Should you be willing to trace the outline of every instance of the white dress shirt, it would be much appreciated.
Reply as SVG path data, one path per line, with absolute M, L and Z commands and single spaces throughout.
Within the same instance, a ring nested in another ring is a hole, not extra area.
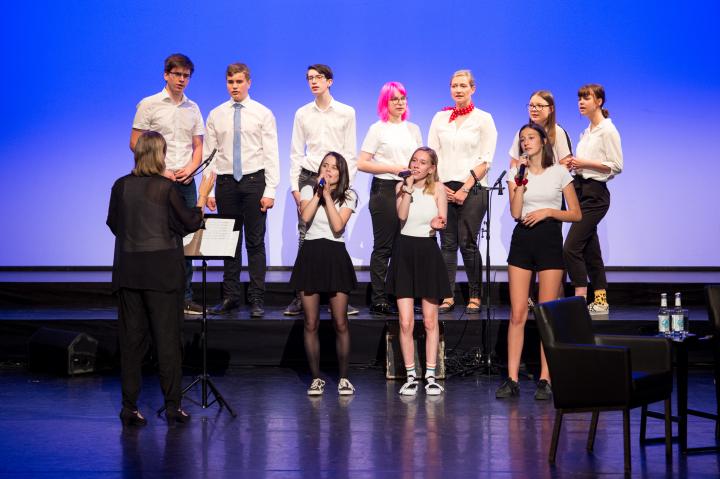
M 323 158 L 328 152 L 333 151 L 340 153 L 348 164 L 351 185 L 356 173 L 356 119 L 355 110 L 349 106 L 332 99 L 327 109 L 321 110 L 314 101 L 303 106 L 296 111 L 293 125 L 290 158 L 291 162 L 290 173 L 291 191 L 299 191 L 298 179 L 302 168 L 316 173 Z
M 572 154 L 569 145 L 567 134 L 563 128 L 556 124 L 555 127 L 555 144 L 551 146 L 554 154 L 554 163 L 556 163 L 560 160 Z M 513 143 L 508 153 L 511 158 L 518 160 L 519 158 L 519 131 L 514 135 Z
M 583 178 L 592 179 L 603 182 L 607 182 L 616 175 L 622 172 L 623 166 L 623 157 L 619 132 L 609 118 L 604 118 L 597 126 L 592 129 L 588 126 L 581 136 L 577 148 L 576 156 L 582 159 L 598 161 L 611 169 L 610 173 L 602 173 L 595 170 L 587 169 L 577 169 L 575 174 L 580 174 Z
M 275 118 L 270 109 L 253 100 L 248 96 L 241 102 L 241 158 L 243 175 L 248 175 L 264 169 L 265 183 L 263 197 L 274 198 L 279 181 L 279 156 L 277 130 Z M 218 149 L 208 169 L 220 175 L 233 174 L 233 147 L 235 102 L 230 99 L 212 110 L 208 116 L 207 125 L 207 133 L 203 149 L 203 158 L 207 158 L 214 148 Z
M 398 123 L 378 121 L 372 124 L 362 144 L 361 151 L 372 154 L 375 162 L 389 165 L 408 166 L 413 152 L 422 145 L 422 136 L 419 128 L 416 124 L 405 121 Z M 373 175 L 378 179 L 400 180 L 399 176 L 387 173 Z
M 162 134 L 167 144 L 167 150 L 165 159 L 166 169 L 175 170 L 185 167 L 192 159 L 192 142 L 193 136 L 201 136 L 205 134 L 201 112 L 197 104 L 189 99 L 184 94 L 179 104 L 175 104 L 166 89 L 164 87 L 161 92 L 143 99 L 138 103 L 132 127 L 133 129 L 145 131 L 155 131 Z
M 305 237 L 305 241 L 319 239 L 326 239 L 339 242 L 344 242 L 343 233 L 337 234 L 333 232 L 324 206 L 319 206 L 313 218 L 308 224 L 308 228 Z M 348 208 L 355 212 L 356 208 L 357 198 L 353 190 L 348 190 L 348 195 L 346 201 L 340 206 L 336 201 L 335 205 L 339 211 L 343 208 Z M 300 192 L 302 201 L 310 201 L 314 195 L 314 188 L 306 184 Z
M 452 110 L 442 111 L 435 114 L 431 123 L 428 141 L 428 146 L 434 149 L 438 155 L 438 174 L 441 182 L 457 181 L 464 182 L 470 175 L 470 169 L 486 162 L 489 171 L 494 155 L 497 139 L 497 131 L 492 116 L 485 111 L 475 108 L 458 128 L 456 120 L 449 122 Z M 482 186 L 487 186 L 487 173 L 481 181 Z

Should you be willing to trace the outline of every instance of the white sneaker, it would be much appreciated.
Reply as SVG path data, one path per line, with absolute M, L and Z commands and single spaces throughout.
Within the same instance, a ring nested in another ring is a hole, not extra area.
M 399 394 L 405 396 L 416 396 L 418 388 L 418 382 L 414 376 L 408 377 L 406 382 L 399 391 Z
M 605 315 L 609 314 L 609 305 L 607 304 L 600 304 L 593 302 L 588 305 L 588 310 L 591 315 Z
M 427 383 L 425 386 L 426 394 L 430 396 L 438 396 L 444 392 L 444 388 L 439 384 L 436 381 L 434 377 L 430 376 L 431 377 L 426 378 Z
M 307 391 L 308 396 L 319 396 L 323 394 L 324 389 L 325 381 L 319 378 L 314 378 L 311 385 Z
M 346 396 L 353 395 L 355 391 L 354 387 L 347 378 L 341 378 L 338 384 L 338 393 L 342 396 Z

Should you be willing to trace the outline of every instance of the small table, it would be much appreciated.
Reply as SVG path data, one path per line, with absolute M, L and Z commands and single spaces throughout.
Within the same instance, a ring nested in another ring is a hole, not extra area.
M 672 421 L 678 422 L 678 433 L 676 437 L 681 454 L 715 451 L 719 450 L 716 446 L 687 448 L 687 437 L 688 415 L 692 415 L 711 419 L 715 419 L 714 415 L 688 408 L 688 353 L 691 348 L 697 346 L 701 339 L 695 334 L 689 333 L 683 337 L 670 337 L 666 338 L 671 342 L 675 357 L 675 376 L 677 388 L 677 416 L 672 416 Z M 641 442 L 649 442 L 664 441 L 664 438 L 645 439 L 645 421 L 641 421 L 641 430 L 640 434 Z M 644 414 L 649 417 L 664 419 L 664 415 L 654 411 L 645 410 Z

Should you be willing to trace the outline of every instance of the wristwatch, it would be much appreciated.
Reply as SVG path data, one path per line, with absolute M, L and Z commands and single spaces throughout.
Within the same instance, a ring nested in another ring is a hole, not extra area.
M 469 190 L 471 189 L 464 186 L 461 188 L 461 192 L 462 191 L 468 194 L 469 194 L 471 190 Z

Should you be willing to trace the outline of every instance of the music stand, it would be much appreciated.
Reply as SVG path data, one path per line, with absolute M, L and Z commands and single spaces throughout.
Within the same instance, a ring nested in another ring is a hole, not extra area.
M 207 260 L 223 259 L 234 256 L 239 237 L 238 226 L 234 216 L 220 215 L 205 215 L 205 226 L 196 232 L 184 238 L 185 258 L 190 259 L 198 259 L 202 261 L 202 312 L 200 341 L 202 353 L 202 371 L 191 383 L 182 390 L 181 397 L 185 396 L 196 384 L 201 383 L 201 407 L 205 409 L 216 403 L 228 410 L 233 418 L 238 416 L 225 399 L 210 377 L 207 370 Z M 212 401 L 208 402 L 209 393 L 208 387 L 214 396 Z M 217 220 L 234 220 L 231 228 L 228 221 L 222 222 Z M 157 411 L 158 416 L 165 410 L 164 406 Z

